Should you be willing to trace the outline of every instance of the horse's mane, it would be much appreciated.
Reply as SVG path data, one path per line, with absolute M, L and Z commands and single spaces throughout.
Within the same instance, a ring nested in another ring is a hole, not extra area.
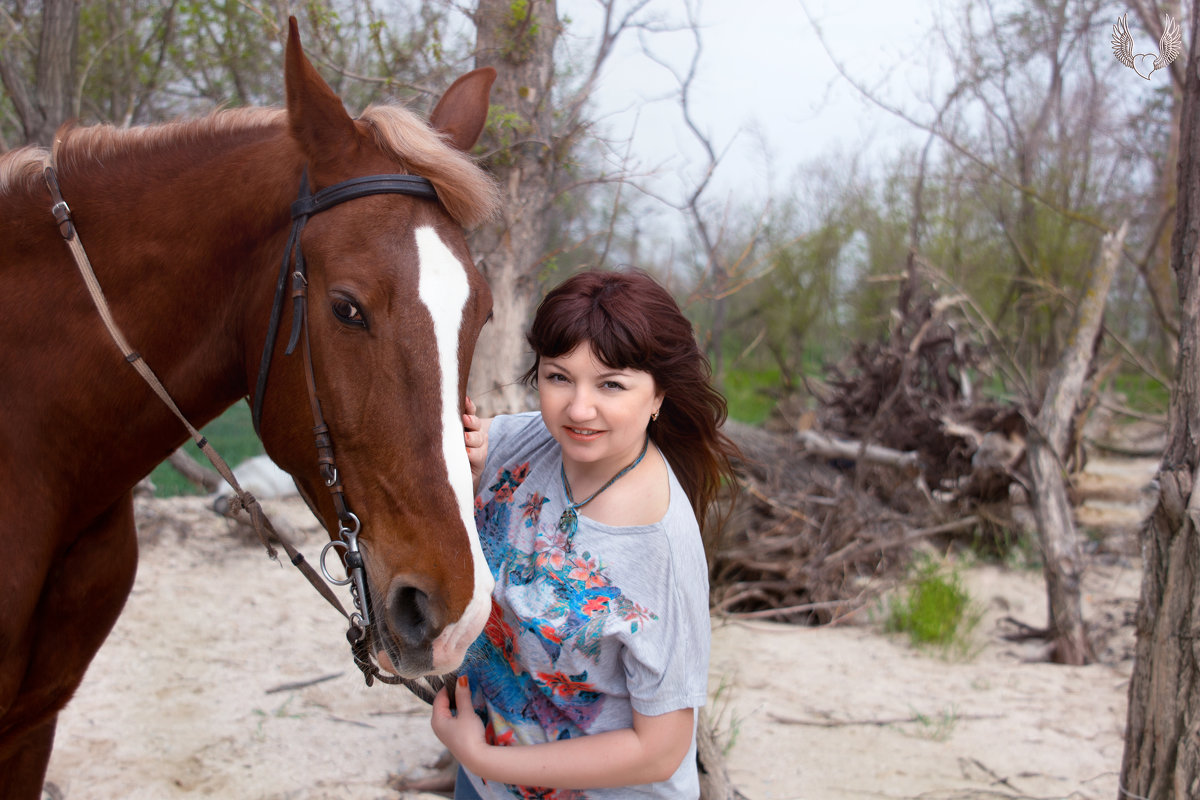
M 25 146 L 0 154 L 0 196 L 14 189 L 29 186 L 41 178 L 43 164 L 49 152 L 44 148 L 33 146 Z
M 447 143 L 441 135 L 405 108 L 389 104 L 371 104 L 359 117 L 373 128 L 379 146 L 407 165 L 415 173 L 426 177 L 434 184 L 442 204 L 453 218 L 465 227 L 471 227 L 490 218 L 499 206 L 499 196 L 494 180 L 468 156 Z
M 376 104 L 367 108 L 360 117 L 374 132 L 377 145 L 411 171 L 427 178 L 433 183 L 447 212 L 462 226 L 471 227 L 489 218 L 498 206 L 498 195 L 494 182 L 471 158 L 451 146 L 436 132 L 411 112 L 399 106 Z M 286 111 L 276 108 L 241 108 L 221 110 L 195 120 L 122 128 L 107 124 L 63 127 L 56 137 L 53 153 L 55 162 L 63 169 L 86 162 L 101 162 L 123 154 L 143 152 L 147 149 L 171 148 L 229 133 L 286 124 Z M 19 188 L 29 189 L 41 179 L 42 166 L 49 152 L 44 147 L 27 146 L 0 155 L 0 194 Z
M 224 109 L 201 118 L 125 128 L 104 124 L 81 126 L 72 124 L 64 126 L 57 132 L 52 151 L 54 163 L 61 170 L 70 170 L 105 162 L 123 155 L 144 153 L 149 150 L 174 149 L 227 133 L 265 128 L 283 123 L 284 113 L 281 109 L 254 108 Z M 0 155 L 0 193 L 21 188 L 30 188 L 41 181 L 42 167 L 51 151 L 41 146 L 25 146 Z

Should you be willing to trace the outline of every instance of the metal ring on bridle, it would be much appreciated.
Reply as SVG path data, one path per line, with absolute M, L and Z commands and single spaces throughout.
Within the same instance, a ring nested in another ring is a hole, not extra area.
M 326 557 L 331 548 L 341 548 L 347 551 L 349 550 L 349 542 L 338 540 L 331 540 L 322 549 L 319 561 L 321 571 L 326 580 L 335 585 L 342 586 L 350 584 L 353 579 L 348 570 L 346 577 L 342 579 L 338 579 L 332 576 L 326 566 Z
M 357 536 L 361 528 L 361 523 L 357 516 L 352 512 L 346 511 L 344 517 L 339 518 L 340 525 L 339 534 L 344 538 Z M 347 518 L 353 522 L 353 528 L 349 528 L 346 524 Z

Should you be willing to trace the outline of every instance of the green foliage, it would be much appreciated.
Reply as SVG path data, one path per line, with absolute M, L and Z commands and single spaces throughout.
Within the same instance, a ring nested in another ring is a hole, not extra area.
M 496 104 L 490 104 L 482 141 L 487 141 L 487 147 L 492 150 L 489 160 L 494 167 L 512 166 L 516 160 L 513 145 L 529 134 L 531 130 L 530 123 L 517 112 Z M 476 149 L 482 149 L 482 145 Z
M 539 24 L 533 15 L 530 0 L 511 0 L 503 27 L 507 37 L 501 48 L 501 56 L 515 63 L 520 63 L 529 59 L 535 52 L 539 30 Z
M 174 33 L 166 50 L 175 69 L 173 84 L 183 95 L 211 104 L 228 103 L 233 105 L 278 104 L 281 98 L 282 31 L 273 10 L 252 4 L 226 1 L 220 2 L 189 2 L 180 4 L 174 20 Z
M 206 112 L 219 105 L 281 105 L 283 100 L 283 46 L 287 29 L 278 4 L 259 0 L 187 0 L 165 4 L 156 0 L 89 1 L 81 3 L 76 61 L 78 117 L 86 122 L 108 122 L 120 125 L 143 124 Z M 413 86 L 446 86 L 473 45 L 462 32 L 448 38 L 446 20 L 452 10 L 434 0 L 421 0 L 391 5 L 365 0 L 312 0 L 290 7 L 299 20 L 305 51 L 352 111 L 381 98 L 381 88 L 411 97 L 422 92 Z M 6 8 L 9 24 L 0 39 L 9 73 L 29 91 L 36 81 L 41 3 Z M 0 87 L 0 142 L 7 146 L 23 143 L 23 132 L 7 93 Z
M 884 627 L 886 631 L 906 633 L 914 644 L 967 651 L 969 633 L 979 621 L 980 614 L 972 608 L 971 600 L 957 572 L 952 569 L 947 570 L 936 562 L 930 560 L 917 565 L 915 571 L 902 595 L 890 599 Z
M 714 740 L 719 743 L 722 754 L 728 755 L 736 744 L 744 721 L 744 716 L 736 713 L 732 701 L 734 683 L 731 676 L 723 674 L 711 699 L 708 722 L 712 729 Z
M 722 389 L 728 404 L 728 414 L 731 419 L 750 424 L 758 425 L 765 421 L 775 404 L 774 393 L 776 395 L 781 382 L 778 368 L 769 367 L 759 370 L 727 368 Z
M 1112 389 L 1117 393 L 1124 396 L 1126 404 L 1131 408 L 1145 413 L 1158 414 L 1165 414 L 1169 405 L 1170 388 L 1154 378 L 1142 372 L 1126 372 L 1115 375 L 1112 381 Z
M 244 402 L 239 402 L 200 431 L 209 439 L 218 453 L 233 467 L 245 460 L 263 452 L 261 443 L 254 431 L 249 406 Z M 202 490 L 187 481 L 168 463 L 164 462 L 153 470 L 150 477 L 156 488 L 156 497 L 203 494 Z M 208 458 L 189 440 L 184 449 L 201 464 L 209 466 Z

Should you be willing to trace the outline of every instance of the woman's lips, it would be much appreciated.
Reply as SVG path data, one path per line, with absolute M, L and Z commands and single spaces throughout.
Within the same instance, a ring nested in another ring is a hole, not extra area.
M 592 441 L 599 437 L 603 431 L 587 428 L 579 428 L 564 426 L 565 433 L 572 439 L 585 442 Z

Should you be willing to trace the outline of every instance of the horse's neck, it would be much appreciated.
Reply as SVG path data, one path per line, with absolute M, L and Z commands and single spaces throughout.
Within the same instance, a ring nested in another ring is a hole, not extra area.
M 89 186 L 87 195 L 74 203 L 81 218 L 93 217 L 112 221 L 102 230 L 79 229 L 82 241 L 96 263 L 96 271 L 117 313 L 123 309 L 127 337 L 152 363 L 153 368 L 174 376 L 180 385 L 188 382 L 182 371 L 195 372 L 208 386 L 202 393 L 208 395 L 225 384 L 238 383 L 234 399 L 244 393 L 244 349 L 240 345 L 248 326 L 259 319 L 264 327 L 271 291 L 287 232 L 296 166 L 280 156 L 276 137 L 207 156 L 202 163 L 184 163 L 173 177 L 153 183 L 131 180 Z
M 203 425 L 246 393 L 246 336 L 262 335 L 252 326 L 266 327 L 271 291 L 287 232 L 292 178 L 298 167 L 277 155 L 266 141 L 207 158 L 202 166 L 184 164 L 171 178 L 139 181 L 112 171 L 63 176 L 64 192 L 78 222 L 78 233 L 118 326 L 131 346 L 160 378 L 194 426 Z M 106 459 L 113 469 L 140 474 L 167 455 L 184 435 L 184 428 L 148 390 L 100 324 L 100 316 L 84 289 L 84 279 L 66 256 L 66 246 L 59 240 L 45 243 L 54 263 L 40 267 L 54 274 L 53 286 L 67 302 L 41 301 L 40 305 L 63 308 L 44 344 L 48 361 L 56 363 L 58 375 L 43 377 L 34 389 L 53 401 L 59 418 L 72 415 L 85 421 L 57 446 L 73 449 L 72 460 Z M 53 426 L 51 408 L 34 409 L 34 425 Z M 142 175 L 171 174 L 163 165 L 150 163 L 137 172 Z

